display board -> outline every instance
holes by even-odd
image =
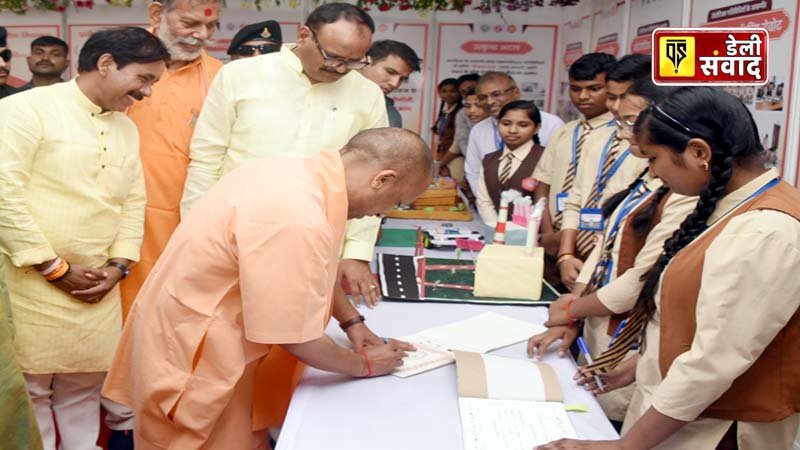
[[[660,27],[678,27],[682,25],[683,3],[670,0],[632,0],[629,11],[628,32],[628,46],[627,53],[640,54],[651,54],[651,35],[653,30]]]

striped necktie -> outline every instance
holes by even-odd
[[[646,314],[640,311],[636,311],[629,315],[622,329],[606,350],[602,353],[590,364],[584,367],[584,377],[595,376],[608,372],[617,366],[625,357],[631,349],[636,348],[642,349],[642,342],[645,328],[648,322]]]
[[[617,160],[620,155],[621,139],[614,137],[603,165],[601,176],[593,184],[591,192],[584,205],[584,208],[599,208],[600,198],[599,192],[601,182],[603,186],[607,186],[609,174],[611,168]],[[576,248],[579,255],[588,256],[596,244],[594,237],[595,231],[579,230],[576,242]]]
[[[577,169],[577,166],[580,159],[582,148],[592,128],[588,121],[584,119],[580,124],[582,130],[575,146],[574,157],[567,170],[565,178],[560,192],[567,192],[572,188]],[[564,212],[557,212],[553,221],[553,225],[556,230],[560,229],[563,213]]]
[[[603,253],[584,291],[581,296],[589,295],[605,285],[607,271],[610,267],[609,261],[611,261],[613,249],[616,238],[622,227],[613,228],[603,242]],[[649,193],[650,191],[643,182],[639,183],[633,196],[634,201]],[[627,213],[632,214],[635,209]]]
[[[505,185],[510,178],[512,173],[512,162],[514,158],[513,152],[509,151],[503,158],[503,165],[499,177],[500,184]]]

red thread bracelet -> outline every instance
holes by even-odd
[[[371,377],[374,375],[372,362],[365,352],[356,352],[356,353],[364,358],[367,364],[368,372],[366,376],[367,377]]]
[[[565,305],[565,306],[562,307],[562,310],[566,311],[567,317],[569,321],[568,325],[570,326],[574,326],[575,324],[579,319],[572,315],[569,310],[571,306],[574,301],[574,297],[570,296],[567,301]]]

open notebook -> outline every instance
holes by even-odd
[[[523,341],[534,335],[547,330],[542,326],[526,322],[493,312],[487,312],[464,320],[429,329],[397,339],[413,343],[418,351],[409,353],[403,361],[403,365],[394,371],[393,375],[403,378],[414,375],[449,364],[456,360],[451,350],[484,353]]]
[[[568,418],[562,402],[563,394],[556,374],[552,367],[544,363],[521,359],[515,359],[469,352],[455,351],[458,379],[459,406],[464,446],[464,450],[488,450],[492,449],[525,450],[562,438],[575,438],[575,432]]]

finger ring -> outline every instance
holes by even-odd
[[[374,285],[370,285],[371,290],[372,289],[376,289],[378,287]]]

